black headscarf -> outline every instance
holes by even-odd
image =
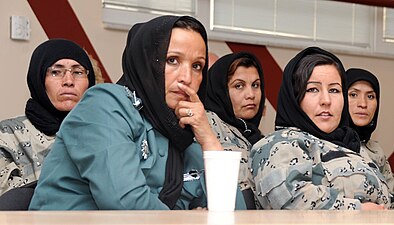
[[[40,44],[34,51],[31,58],[27,76],[27,82],[30,92],[31,98],[26,102],[25,113],[27,117],[37,129],[46,134],[52,136],[58,131],[61,123],[68,113],[68,112],[57,110],[51,102],[46,92],[45,81],[47,68],[49,67],[59,60],[64,59],[71,59],[76,61],[82,65],[85,69],[89,70],[88,78],[89,82],[89,88],[95,84],[95,74],[90,59],[84,50],[77,44],[71,41],[63,39],[51,39]]]
[[[348,127],[349,123],[348,105],[346,83],[344,76],[341,76],[344,101],[344,105],[341,117],[341,120],[338,126],[335,130],[328,134],[320,130],[301,108],[294,94],[294,90],[292,80],[294,74],[301,59],[308,55],[317,54],[321,54],[329,57],[339,64],[340,68],[340,73],[345,74],[345,71],[341,62],[336,56],[324,50],[317,47],[310,47],[305,49],[292,58],[286,66],[283,74],[283,78],[278,97],[278,104],[275,125],[277,130],[283,127],[296,127],[317,137],[334,143],[352,150],[359,153],[360,145],[357,133],[352,129]]]
[[[374,116],[370,124],[367,125],[362,127],[355,125],[350,116],[350,127],[354,129],[355,129],[359,136],[361,141],[365,141],[365,142],[369,141],[370,138],[377,126],[379,110],[380,100],[380,87],[379,82],[375,75],[363,69],[353,68],[346,70],[346,73],[347,89],[356,82],[361,80],[366,81],[370,83],[373,89],[376,94],[377,106]]]
[[[206,109],[214,112],[225,122],[237,128],[249,141],[252,144],[261,139],[262,135],[258,128],[262,115],[265,103],[264,84],[264,80],[262,68],[258,59],[253,54],[246,52],[240,52],[238,53],[232,53],[222,57],[215,62],[209,70],[207,85],[207,95],[204,104]],[[235,116],[229,94],[228,85],[228,75],[230,66],[235,60],[244,57],[248,58],[256,63],[261,83],[260,89],[262,94],[258,112],[254,117],[248,120],[244,120],[248,128],[252,132],[245,132],[245,124]]]
[[[207,36],[203,25],[194,18],[186,16],[182,17],[172,16],[161,16],[150,21],[134,25],[129,32],[126,46],[124,51],[122,60],[123,74],[118,84],[125,85],[131,90],[136,91],[136,95],[142,99],[143,107],[140,112],[152,123],[153,127],[163,135],[169,139],[169,147],[168,158],[166,164],[166,173],[165,182],[159,196],[160,200],[172,209],[179,197],[183,186],[183,152],[193,141],[194,135],[190,128],[183,129],[179,126],[177,118],[173,110],[168,107],[165,98],[165,66],[170,39],[172,30],[176,22],[180,19],[192,20],[202,28],[201,34],[207,47]],[[208,62],[203,69],[203,80],[200,87],[204,87],[206,83],[206,78]],[[201,100],[203,97],[199,89],[199,95]]]

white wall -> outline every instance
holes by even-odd
[[[0,75],[1,80],[0,85],[0,120],[11,116],[23,114],[25,103],[29,96],[26,79],[28,64],[32,52],[37,45],[47,38],[26,0],[6,0],[4,1],[0,1],[0,43],[1,47],[0,54],[0,66],[1,70]],[[15,41],[10,39],[10,16],[13,15],[27,16],[30,20],[32,32],[30,41]]]
[[[0,0],[0,66],[1,70],[0,77],[0,120],[24,114],[25,103],[29,96],[26,81],[27,69],[32,51],[39,44],[47,39],[45,34],[39,23],[26,0]],[[69,1],[106,69],[113,82],[118,80],[122,73],[121,66],[121,57],[125,43],[127,32],[125,31],[112,30],[106,29],[101,21],[101,0],[69,0]],[[380,81],[382,90],[381,99],[382,104],[380,114],[378,128],[374,135],[375,138],[380,141],[385,150],[387,155],[391,155],[394,145],[391,140],[392,136],[392,127],[394,127],[394,107],[390,98],[394,95],[394,90],[392,86],[394,83],[394,76],[392,76],[394,69],[394,65],[393,60],[389,59],[365,57],[366,56],[354,56],[337,54],[342,60],[346,67],[361,67],[369,70],[377,75]],[[31,39],[28,41],[14,41],[9,38],[9,17],[12,15],[28,16],[31,23]],[[268,47],[268,49],[281,67],[283,69],[286,64],[300,49],[289,49],[274,47]],[[264,133],[272,132],[275,112],[271,105],[267,104],[268,112],[262,123],[262,129]],[[231,52],[224,42],[216,42],[210,41],[209,45],[210,50],[220,55]],[[61,29],[61,23],[58,28]]]

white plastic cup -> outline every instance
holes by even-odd
[[[241,158],[241,152],[233,151],[205,151],[203,152],[205,167],[205,173],[207,190],[208,204],[208,211],[229,212],[234,211],[238,182],[239,167]]]

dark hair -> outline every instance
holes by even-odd
[[[311,54],[313,55],[308,55],[301,59],[296,67],[295,72],[292,77],[292,82],[294,90],[294,95],[298,103],[300,103],[304,97],[306,92],[307,83],[312,74],[313,70],[316,66],[327,65],[334,65],[340,75],[343,86],[345,77],[339,64],[335,60],[330,57],[326,55],[320,54]]]
[[[184,17],[180,17],[179,20],[176,21],[173,27],[174,28],[179,28],[191,30],[196,32],[200,33],[203,38],[205,34],[205,29],[204,27],[199,21],[192,17],[186,16],[182,16]]]
[[[237,69],[242,66],[247,68],[251,67],[255,67],[257,70],[258,66],[257,63],[251,58],[244,56],[242,57],[237,59],[233,61],[229,67],[228,72],[228,79],[229,81],[234,74]]]

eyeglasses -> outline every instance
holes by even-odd
[[[54,67],[48,67],[47,71],[47,75],[51,76],[55,78],[63,78],[65,75],[67,71],[69,71],[73,77],[75,79],[79,79],[86,78],[89,73],[89,70],[87,70],[82,67],[76,67],[68,68],[60,67],[56,67],[52,66]]]

